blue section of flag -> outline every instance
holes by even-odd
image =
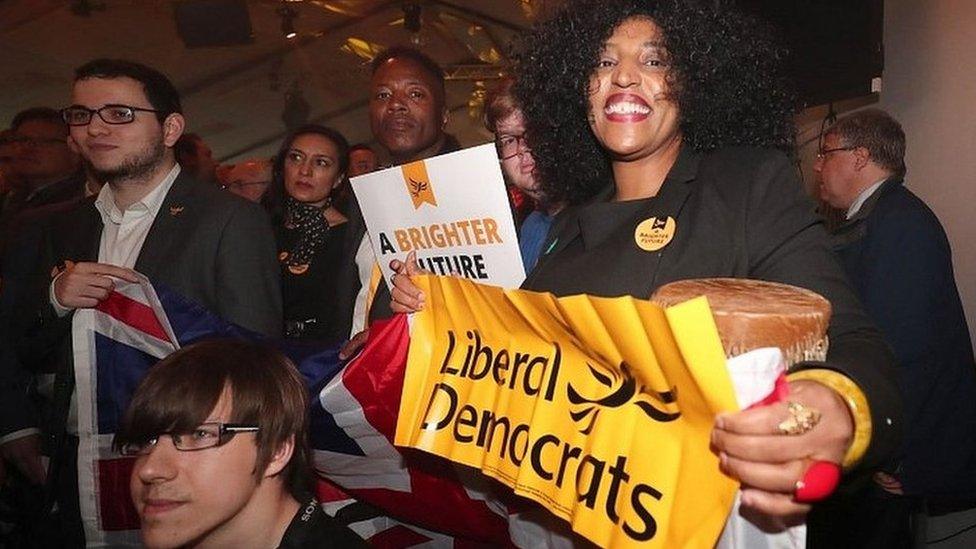
[[[273,340],[230,323],[226,321],[194,302],[160,284],[154,287],[179,344],[185,346],[200,340],[222,337],[264,341],[284,354],[291,360],[305,379],[310,391],[310,400],[314,402],[316,397],[323,386],[340,371],[344,364],[338,357],[339,345],[322,342],[300,342],[292,340]]]
[[[162,284],[154,284],[154,288],[180,346],[186,346],[198,340],[211,339],[222,337],[255,340],[265,339],[265,337],[230,323],[221,318],[195,302],[186,298]]]
[[[316,399],[311,402],[310,419],[310,445],[313,449],[363,457],[367,454],[346,432],[337,425],[332,415],[323,409]]]
[[[97,414],[98,434],[112,434],[116,432],[121,419],[135,389],[149,368],[156,362],[156,358],[140,350],[96,332],[95,337]]]
[[[311,447],[318,450],[325,450],[359,456],[365,456],[365,452],[346,432],[337,425],[332,416],[319,403],[319,394],[328,382],[341,371],[345,363],[338,358],[338,346],[323,348],[316,344],[281,341],[276,346],[295,363],[305,380],[309,390],[310,422],[309,426]]]
[[[201,340],[223,337],[264,341],[282,352],[292,360],[306,381],[309,392],[314,447],[361,456],[365,453],[335,422],[317,401],[321,390],[345,365],[338,357],[339,346],[334,344],[269,339],[230,323],[190,300],[162,285],[155,285],[155,291],[179,345],[185,346]],[[157,359],[143,351],[96,332],[96,361],[97,411],[98,433],[103,434],[115,433],[130,399],[139,382]]]

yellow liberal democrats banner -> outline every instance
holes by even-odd
[[[557,299],[549,294],[479,285],[463,279],[426,276],[416,278],[426,295],[427,309],[414,315],[408,361],[395,440],[397,445],[417,448],[481,470],[570,522],[574,530],[601,546],[714,547],[731,507],[737,483],[719,472],[718,459],[708,448],[715,413],[737,409],[732,383],[726,371],[723,349],[704,297],[665,310],[651,302],[625,298],[598,298],[582,295]]]

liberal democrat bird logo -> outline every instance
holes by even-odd
[[[422,193],[428,189],[428,183],[423,181],[418,181],[410,178],[411,195],[415,197],[419,197]]]
[[[645,392],[645,388],[635,379],[628,364],[624,362],[620,366],[620,374],[613,372],[608,376],[587,363],[590,372],[597,381],[611,391],[602,397],[586,398],[578,393],[571,384],[567,386],[568,397],[575,410],[570,413],[572,420],[584,426],[579,432],[587,435],[591,432],[601,408],[615,408],[632,403],[652,419],[659,422],[670,422],[680,417],[680,411],[670,412],[660,409],[656,404],[670,405],[676,401],[676,389],[662,392],[653,391]]]
[[[416,210],[425,202],[436,208],[437,204],[431,179],[427,171],[425,162],[421,160],[401,166],[401,173],[412,203]]]

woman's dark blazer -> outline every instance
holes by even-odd
[[[629,295],[647,299],[657,287],[676,280],[709,277],[751,278],[791,284],[818,292],[831,302],[833,312],[828,333],[830,344],[826,363],[804,362],[793,369],[824,368],[838,371],[855,381],[869,400],[873,431],[870,446],[861,464],[867,466],[880,464],[891,458],[900,443],[902,412],[892,353],[860,305],[828,241],[828,237],[798,179],[796,169],[781,152],[737,146],[702,154],[683,149],[657,196],[640,204],[611,203],[612,185],[589,204],[568,210],[549,235],[544,254],[523,287],[530,289],[550,291],[560,296],[581,293],[604,296]],[[676,230],[673,240],[658,252],[647,252],[635,245],[634,232],[637,224],[650,217],[665,218],[675,218]],[[631,213],[631,217],[620,217],[623,209]]]

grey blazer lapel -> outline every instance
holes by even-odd
[[[194,225],[196,216],[201,209],[201,204],[191,198],[192,185],[198,184],[182,171],[167,194],[144,242],[135,266],[136,270],[151,278],[157,275],[174,248],[185,247],[189,244],[188,239],[189,232]]]

